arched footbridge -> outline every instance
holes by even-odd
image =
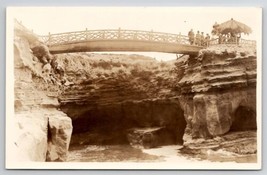
[[[88,30],[72,32],[54,34],[50,34],[46,36],[40,36],[41,40],[49,47],[50,53],[55,54],[63,53],[80,52],[103,52],[116,51],[139,52],[158,52],[180,54],[196,55],[203,47],[195,45],[190,45],[188,36],[183,35],[179,34],[174,34],[159,32],[148,31],[132,30],[124,30],[119,29],[115,30]],[[235,42],[229,41],[222,41],[218,38],[209,41],[209,45],[213,45],[222,44],[231,46],[236,45],[250,47],[256,47],[256,41],[252,40],[247,40],[241,39]]]
[[[161,52],[165,53],[186,54],[192,55],[197,54],[202,47],[194,45],[190,45],[189,41],[188,36],[177,34],[173,34],[158,32],[149,31],[129,30],[124,30],[119,29],[115,30],[89,30],[73,32],[62,33],[56,34],[50,34],[47,36],[43,36],[41,37],[44,43],[48,45],[49,49],[52,54],[66,53],[77,52],[95,52],[118,51],[141,52]]]

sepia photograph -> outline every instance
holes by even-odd
[[[261,83],[262,45],[262,9],[253,7],[74,7],[8,7],[6,11],[6,169],[160,169],[229,169],[254,170],[261,169],[262,153]]]

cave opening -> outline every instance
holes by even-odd
[[[184,111],[180,108],[178,100],[174,101],[166,99],[162,99],[160,100],[151,100],[131,101],[114,104],[92,106],[88,104],[84,105],[72,104],[62,105],[62,109],[66,114],[72,118],[73,130],[70,146],[85,145],[130,145],[134,147],[137,146],[145,148],[152,148],[160,146],[183,144],[183,137],[186,125],[186,122],[184,116]]]
[[[256,130],[257,128],[257,122],[256,115],[256,111],[249,107],[243,106],[239,106],[236,110],[234,114],[233,120],[232,123],[230,130],[231,131],[241,131],[252,130]]]

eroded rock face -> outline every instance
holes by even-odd
[[[130,144],[127,138],[128,130],[134,128],[161,127],[166,127],[171,136],[172,134],[174,139],[169,139],[171,143],[182,143],[182,138],[185,126],[185,121],[183,115],[183,111],[180,106],[179,100],[174,98],[177,94],[176,81],[178,77],[181,78],[180,73],[177,77],[177,72],[183,73],[183,69],[175,69],[174,62],[159,62],[149,57],[145,57],[140,55],[97,54],[89,53],[82,53],[76,54],[64,54],[56,56],[56,60],[62,65],[65,72],[66,79],[65,88],[60,98],[61,108],[66,114],[72,118],[74,128],[71,143],[76,144]],[[158,143],[159,145],[164,143]]]
[[[17,135],[13,139],[11,145],[15,144],[16,155],[13,153],[14,157],[14,161],[20,160],[23,161],[43,161],[47,160],[47,153],[49,156],[52,149],[48,145],[49,140],[48,135],[49,131],[51,133],[52,143],[53,146],[57,155],[57,159],[65,160],[71,135],[72,127],[71,120],[62,112],[56,109],[59,107],[58,96],[60,93],[60,86],[57,84],[53,84],[49,75],[54,72],[44,71],[43,68],[43,63],[40,62],[32,52],[31,47],[40,44],[37,37],[19,24],[15,23],[14,54],[14,75],[15,79],[14,86],[14,100],[15,116],[6,116],[8,117],[12,117],[12,121],[16,123],[17,132],[11,134]]]
[[[72,131],[72,124],[71,120],[67,115],[59,117],[58,117],[57,113],[55,113],[49,117],[48,124],[48,148],[46,160],[49,161],[65,161],[67,158],[67,154],[71,137]]]
[[[256,98],[255,89],[250,89],[252,90],[247,90],[230,92],[226,92],[219,94],[199,94],[194,96],[193,99],[190,99],[190,103],[184,105],[187,110],[186,113],[188,124],[188,130],[192,133],[188,134],[195,138],[201,137],[204,138],[208,138],[224,134],[233,129],[231,128],[237,128],[236,124],[237,125],[244,130],[252,129],[256,129],[256,120],[255,116],[256,112],[256,104],[255,100]],[[243,111],[250,110],[250,115],[243,119],[240,115],[242,109]]]
[[[185,140],[189,140],[193,138],[211,138],[225,134],[231,130],[235,131],[242,130],[256,129],[256,56],[255,48],[244,48],[235,46],[231,47],[222,46],[212,47],[206,50],[202,50],[199,56],[195,58],[189,58],[187,63],[185,66],[185,76],[181,79],[179,83],[182,93],[180,101],[184,110],[187,123],[186,134],[184,137]]]
[[[177,95],[175,91],[175,87],[177,78],[177,74],[175,71],[175,66],[173,62],[159,62],[149,57],[138,55],[99,54],[88,53],[74,53],[70,54],[60,54],[55,56],[55,61],[62,65],[65,72],[66,81],[63,92],[60,97],[60,101],[62,105],[70,103],[103,105],[113,103],[119,103],[125,101],[172,97]]]
[[[181,150],[180,148],[180,153],[191,158],[196,158],[204,160],[215,161],[226,162],[249,163],[257,163],[257,135],[255,131],[239,131],[237,132],[231,132],[222,136],[218,136],[211,139],[205,139],[201,138],[192,140],[187,142]]]

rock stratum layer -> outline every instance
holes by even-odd
[[[256,62],[256,52],[255,48],[245,48],[241,46],[231,45],[220,45],[208,48],[201,51],[198,57],[190,58],[184,66],[185,68],[184,76],[179,82],[181,89],[181,93],[180,101],[184,110],[185,116],[187,122],[186,133],[184,137],[185,140],[189,140],[193,138],[211,138],[222,135],[230,131],[254,130],[257,128],[256,117]]]
[[[14,55],[14,75],[15,79],[14,84],[15,112],[15,116],[6,116],[9,117],[13,117],[15,124],[14,128],[16,135],[12,144],[14,147],[13,153],[15,161],[66,161],[67,153],[72,131],[72,123],[70,118],[64,113],[58,110],[59,103],[57,98],[61,91],[59,84],[52,83],[50,74],[51,70],[45,68],[38,58],[33,54],[31,48],[35,46],[43,47],[36,36],[18,23],[15,22]]]

